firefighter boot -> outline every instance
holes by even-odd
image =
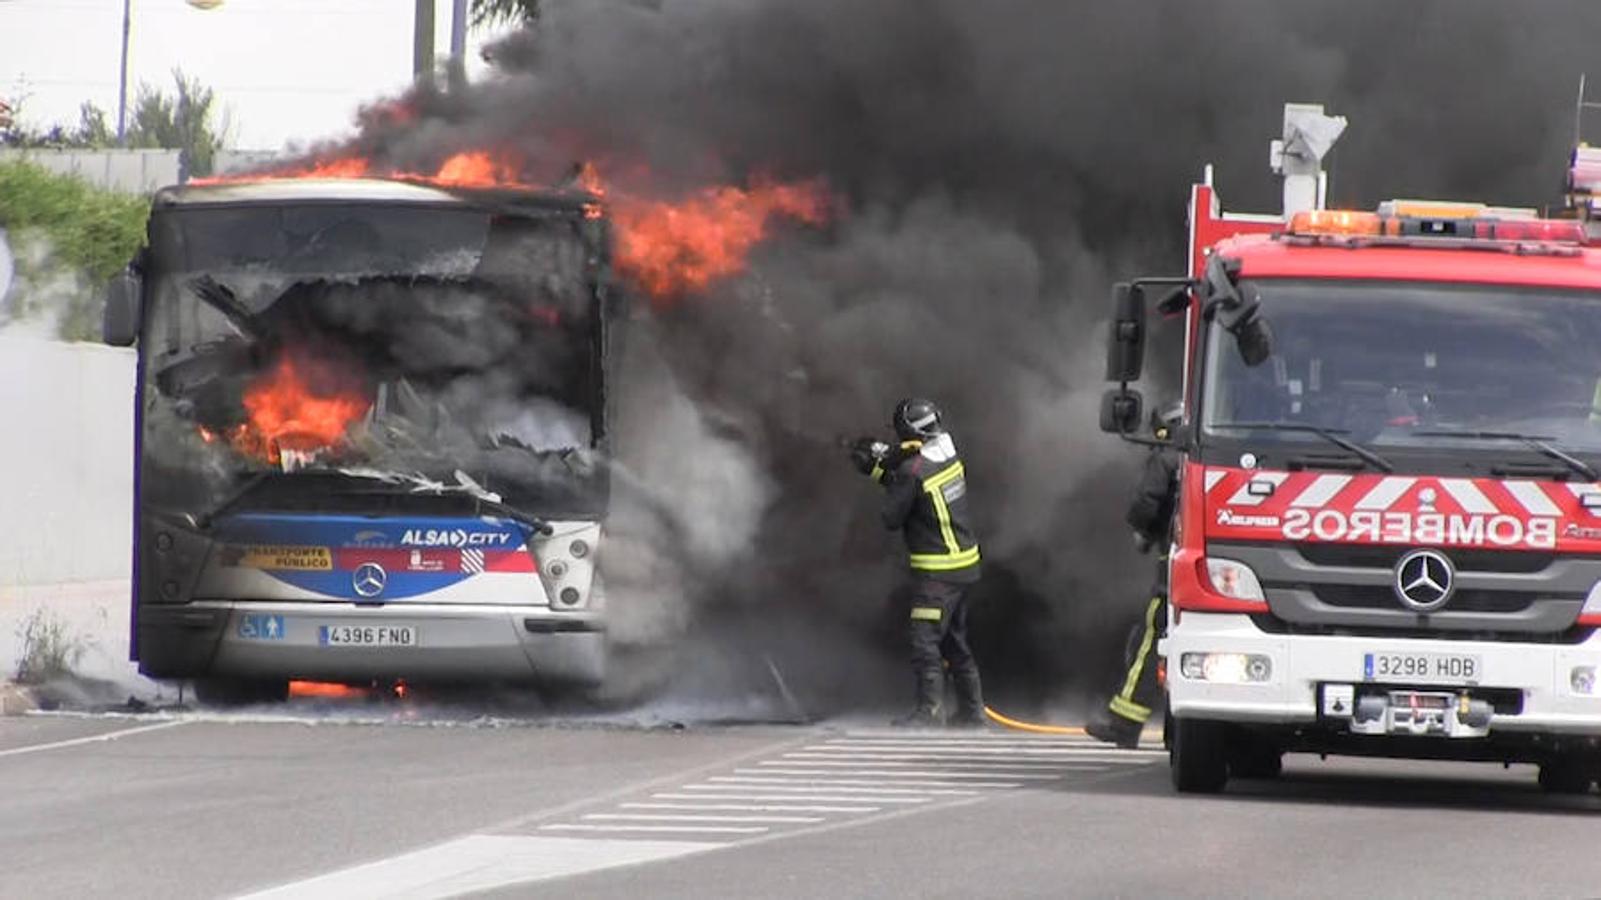
[[[917,678],[917,703],[912,712],[890,722],[893,727],[922,728],[934,728],[942,725],[942,698],[944,690],[944,682],[943,673],[936,669],[932,671],[919,671]]]
[[[953,673],[957,699],[957,710],[948,723],[951,727],[964,728],[984,728],[987,723],[981,685],[981,680],[976,665],[969,665],[953,669]]]
[[[1143,724],[1112,713],[1104,707],[1092,713],[1085,726],[1086,733],[1100,741],[1113,744],[1124,749],[1137,749]]]

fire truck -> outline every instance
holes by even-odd
[[[1182,277],[1138,279],[1115,289],[1102,428],[1136,441],[1143,397],[1129,385],[1141,377],[1150,308],[1183,331],[1183,416],[1169,449],[1183,457],[1168,566],[1169,604],[1161,651],[1172,781],[1178,792],[1219,792],[1231,778],[1276,777],[1285,752],[1533,763],[1542,789],[1556,793],[1586,793],[1601,773],[1601,254],[1590,225],[1591,191],[1601,192],[1597,152],[1581,146],[1573,155],[1567,209],[1554,215],[1478,203],[1393,200],[1373,210],[1327,210],[1323,159],[1346,125],[1317,105],[1290,105],[1271,159],[1283,180],[1284,211],[1273,216],[1224,213],[1209,171],[1191,191],[1189,271]]]

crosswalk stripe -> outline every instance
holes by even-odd
[[[699,810],[714,811],[786,812],[858,813],[875,812],[881,810],[879,806],[787,804],[742,804],[651,802],[627,802],[619,804],[619,808],[640,809],[659,809],[693,811]]]
[[[688,822],[774,823],[813,823],[825,821],[823,817],[811,816],[756,815],[712,815],[597,813],[582,816],[586,820]]]
[[[877,795],[865,796],[848,796],[836,792],[778,793],[766,792],[751,785],[752,790],[745,794],[723,793],[694,793],[666,792],[652,794],[652,798],[666,800],[706,800],[714,798],[721,800],[737,800],[759,802],[799,802],[844,803],[867,802],[880,803],[918,804],[931,802],[934,798],[927,796],[910,797]]]
[[[850,753],[858,755],[891,754],[909,754],[952,756],[971,755],[976,758],[989,758],[1004,756],[1035,760],[1058,759],[1062,760],[1086,756],[1102,756],[1110,754],[1121,756],[1145,755],[1153,757],[1167,755],[1165,750],[1118,750],[1106,748],[1098,749],[1086,748],[1082,750],[1056,749],[1021,749],[978,747],[946,747],[907,745],[884,745],[854,746],[833,745],[807,748],[801,752],[819,752]]]
[[[709,777],[707,781],[719,783],[764,784],[784,784],[868,787],[879,786],[949,788],[1015,788],[1020,786],[1020,782],[962,782],[938,780],[876,780],[840,778],[788,777],[755,777],[734,775]]]
[[[843,767],[859,766],[881,768],[910,768],[928,765],[951,770],[974,769],[1002,771],[1043,772],[1071,772],[1083,767],[1084,760],[1075,758],[1071,760],[1002,760],[996,759],[975,761],[934,757],[927,763],[895,759],[887,756],[862,755],[845,753],[818,753],[796,752],[783,754],[781,759],[760,761],[758,765],[797,765]],[[1119,751],[1107,751],[1108,756],[1114,756]]]
[[[249,896],[257,900],[276,898],[405,896],[410,897],[454,897],[529,882],[673,858],[727,846],[728,840],[644,839],[473,834],[438,845],[285,884]]]
[[[1025,773],[992,771],[966,772],[941,771],[931,769],[891,771],[877,770],[870,768],[858,769],[802,768],[776,768],[763,768],[736,769],[736,774],[824,775],[841,776],[872,776],[890,778],[931,778],[954,779],[993,778],[1011,778],[1029,780],[1055,780],[1061,776],[1056,774],[1032,772]]]
[[[883,795],[977,795],[979,790],[967,788],[939,788],[923,789],[853,786],[822,784],[785,786],[766,780],[758,783],[728,784],[686,784],[680,789],[695,791],[752,790],[770,792],[804,792],[808,793],[827,792],[838,794],[861,794],[874,796]]]
[[[767,832],[771,829],[761,826],[669,825],[614,825],[558,823],[538,826],[540,831],[591,832],[629,832],[674,833],[743,834],[759,834]]]

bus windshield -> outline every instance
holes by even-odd
[[[203,511],[244,482],[272,481],[274,502],[335,505],[347,486],[350,494],[464,495],[546,510],[582,511],[594,506],[595,458],[604,438],[601,339],[594,262],[580,217],[502,215],[465,206],[367,203],[240,204],[160,209],[153,216],[146,280],[142,446],[146,496],[156,504]]]
[[[1317,444],[1332,434],[1373,449],[1439,446],[1494,448],[1497,440],[1522,448],[1533,442],[1568,453],[1601,454],[1601,293],[1467,284],[1258,280],[1262,312],[1273,331],[1273,354],[1258,367],[1245,366],[1230,337],[1215,324],[1209,329],[1201,415],[1202,436]]]

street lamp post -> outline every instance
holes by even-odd
[[[125,146],[125,137],[129,44],[131,21],[131,0],[123,0],[123,13],[121,39],[121,56],[117,129],[117,141],[119,146]]]
[[[117,129],[117,139],[119,146],[124,146],[126,138],[126,121],[127,91],[132,0],[123,0],[118,108]],[[222,5],[225,0],[187,0],[189,6],[197,9],[206,10],[216,9]]]

